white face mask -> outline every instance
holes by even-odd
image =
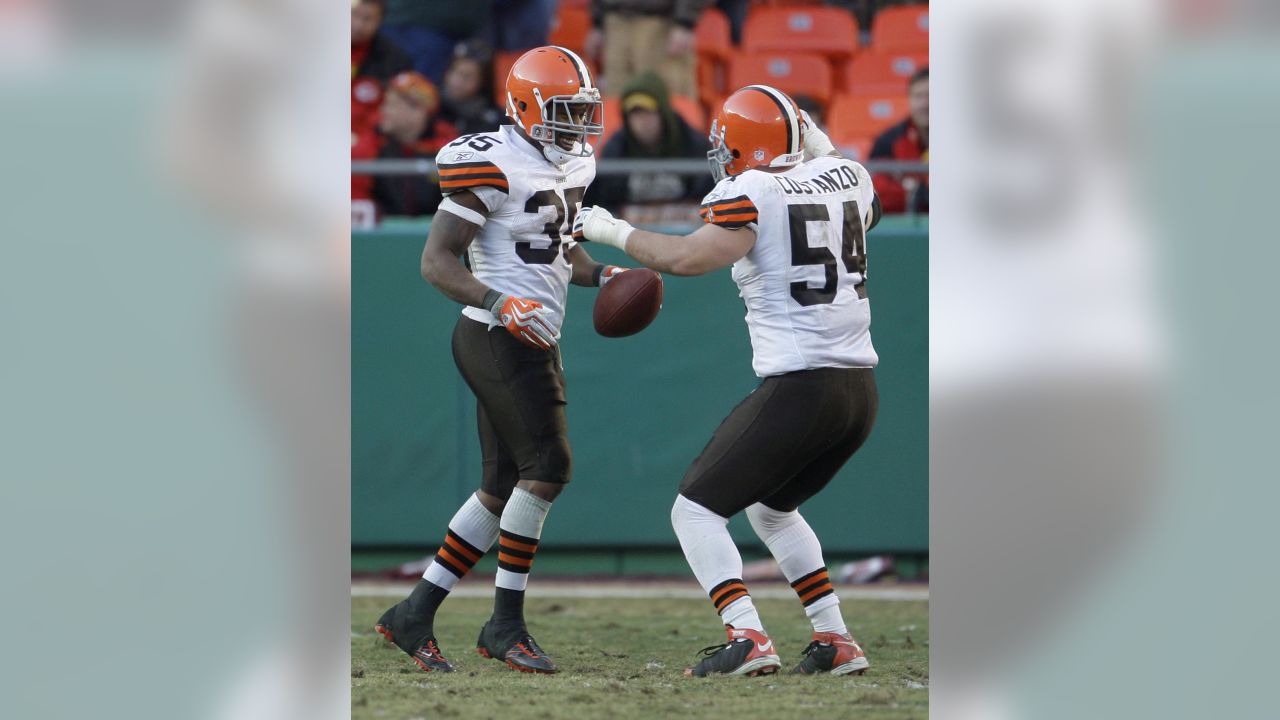
[[[543,99],[536,87],[533,92],[539,104],[541,123],[531,126],[529,133],[530,137],[542,144],[544,156],[557,165],[566,163],[574,157],[587,157],[594,154],[594,149],[587,141],[588,136],[600,136],[603,132],[603,103],[597,88],[583,88],[573,95],[560,95]],[[560,145],[560,140],[571,138],[572,142],[567,149]]]
[[[707,155],[712,176],[715,182],[719,182],[728,176],[727,166],[732,160],[732,154],[724,140],[725,129],[718,127],[718,121],[713,121],[709,136],[709,141],[711,148]]]

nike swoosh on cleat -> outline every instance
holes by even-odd
[[[757,643],[756,647],[759,652],[765,652],[769,651],[772,647],[772,643],[771,638],[768,642],[763,645]]]

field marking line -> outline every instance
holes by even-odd
[[[699,587],[690,585],[618,583],[605,582],[592,584],[553,582],[529,585],[528,596],[535,598],[560,599],[705,599],[706,595]],[[889,587],[883,588],[861,587],[840,587],[837,594],[843,599],[859,600],[910,601],[929,601],[928,587]],[[411,590],[416,582],[378,581],[360,581],[351,583],[351,597],[403,598]],[[764,599],[795,599],[795,592],[788,587],[753,586],[750,593],[754,597]],[[455,588],[450,594],[459,597],[492,597],[493,586],[471,586]]]

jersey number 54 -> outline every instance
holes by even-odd
[[[838,291],[838,277],[837,258],[827,246],[809,246],[808,223],[831,222],[827,206],[823,204],[790,204],[788,209],[792,267],[823,265],[825,282],[822,288],[810,288],[808,281],[803,280],[790,283],[790,294],[800,305],[807,306],[833,303]],[[865,245],[865,233],[857,201],[849,200],[842,204],[843,215],[840,258],[846,272],[859,274],[859,281],[855,288],[860,298],[865,298],[865,287],[867,264]]]

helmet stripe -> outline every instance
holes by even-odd
[[[594,87],[590,75],[589,70],[585,64],[576,53],[566,48],[559,46],[549,46],[565,54],[573,64],[577,73],[581,87],[586,88]]]
[[[776,89],[766,85],[752,85],[748,87],[759,91],[774,101],[783,115],[787,120],[787,140],[788,154],[793,154],[800,151],[798,144],[800,139],[798,118],[788,97]]]

